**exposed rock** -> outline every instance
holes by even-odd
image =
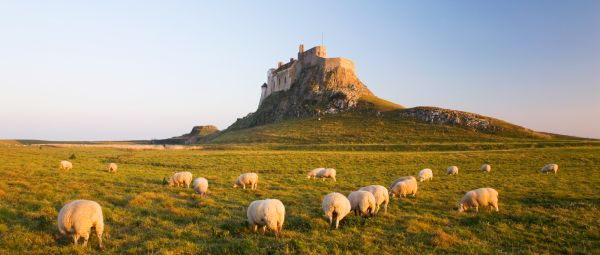
[[[218,128],[212,125],[206,125],[202,126],[194,126],[190,133],[182,135],[177,137],[173,137],[168,139],[156,140],[151,141],[152,144],[194,144],[213,135],[215,135],[219,132]]]

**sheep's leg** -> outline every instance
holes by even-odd
[[[96,234],[98,239],[99,245],[99,247],[102,251],[104,248],[104,246],[102,240],[102,232],[98,232],[97,230]]]
[[[388,203],[385,203],[384,206],[384,213],[387,214],[387,211]]]
[[[335,228],[338,229],[339,225],[339,220],[340,222],[339,218],[336,218],[336,223]]]
[[[493,204],[493,208],[494,207],[496,212],[498,212],[499,211],[498,204],[497,202]]]
[[[478,206],[475,206],[474,208],[476,213],[478,213]]]
[[[336,178],[334,177],[333,176],[333,181],[336,182]]]
[[[259,227],[255,224],[252,225],[253,232],[257,232],[257,227]]]
[[[333,224],[333,220],[331,216],[328,216],[329,226],[331,227]]]
[[[268,226],[264,225],[262,227],[262,232],[264,235],[266,231],[266,227]]]
[[[244,190],[246,189],[246,185],[244,183],[242,186]]]
[[[84,239],[84,241],[82,245],[82,246],[86,247],[89,239],[89,233],[86,233],[82,235]]]
[[[72,235],[73,240],[74,244],[74,245],[78,245],[78,241],[80,237],[79,234],[76,233]]]

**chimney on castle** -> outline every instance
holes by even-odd
[[[280,61],[279,60],[278,65],[277,67],[280,68],[283,64],[284,63]]]
[[[304,46],[305,45],[301,44],[299,46],[299,53],[303,53],[304,51]]]

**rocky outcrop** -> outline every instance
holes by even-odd
[[[177,137],[173,137],[168,139],[154,140],[151,141],[152,144],[195,144],[212,136],[217,134],[220,130],[218,128],[212,125],[205,125],[201,126],[194,126],[190,133],[182,135]]]
[[[473,113],[427,106],[420,106],[422,107],[417,107],[393,111],[385,113],[390,116],[398,117],[401,119],[439,125],[452,125],[480,132],[491,133],[500,133],[509,134],[512,132],[517,132],[521,135],[529,133],[533,137],[546,137],[546,136],[523,127],[508,123],[504,121],[488,117]]]
[[[288,90],[275,92],[268,96],[260,105],[257,111],[239,119],[227,129],[229,130],[246,128],[271,123],[279,122],[287,119],[294,118],[338,113],[348,111],[356,108],[362,95],[373,96],[372,92],[358,79],[353,69],[341,66],[331,69],[325,68],[325,62],[303,67],[297,78]]]

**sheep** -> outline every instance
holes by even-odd
[[[382,203],[384,206],[384,213],[387,213],[387,209],[389,202],[389,195],[388,190],[384,187],[380,185],[372,185],[364,187],[363,187],[358,190],[361,191],[367,191],[371,193],[372,193],[375,199],[376,205],[375,213],[379,213],[378,212]]]
[[[117,164],[115,163],[110,163],[108,167],[108,172],[116,172],[118,168]]]
[[[463,212],[470,208],[474,208],[477,213],[478,211],[479,206],[485,207],[489,206],[495,208],[496,213],[499,211],[498,206],[498,193],[495,189],[491,188],[480,188],[478,189],[472,190],[466,193],[460,201],[457,206],[458,212]]]
[[[163,180],[163,184],[171,186],[178,186],[176,187],[182,186],[189,188],[192,181],[192,173],[188,172],[177,172],[172,175],[168,180],[165,177]]]
[[[324,168],[316,168],[312,170],[308,173],[307,178],[309,179],[318,177],[317,176],[317,175],[320,171],[326,169]]]
[[[208,190],[208,183],[207,179],[201,177],[193,180],[192,186],[196,193],[201,195],[202,196],[206,195]]]
[[[391,184],[389,189],[392,190],[393,187],[399,182],[406,180],[414,180],[416,183],[416,178],[412,176],[404,176],[402,177],[401,177],[397,179]],[[390,194],[391,196],[391,193]]]
[[[491,171],[491,165],[487,164],[483,164],[481,167],[481,171],[485,172],[486,173],[492,172]]]
[[[246,190],[246,186],[249,185],[252,190],[256,190],[258,183],[258,175],[255,173],[246,173],[239,176],[238,177],[235,182],[233,186],[233,188],[241,187]]]
[[[318,172],[316,177],[321,178],[323,181],[324,179],[325,178],[332,178],[335,183],[336,181],[336,170],[332,168],[325,168]]]
[[[397,182],[394,186],[390,191],[390,193],[393,197],[397,196],[401,197],[405,197],[410,194],[416,197],[416,195],[418,187],[416,180],[412,179],[408,179],[403,181]]]
[[[351,210],[354,211],[355,215],[359,215],[365,217],[373,217],[376,209],[376,202],[375,198],[373,194],[367,191],[355,191],[349,194],[348,199],[351,205]]]
[[[248,222],[253,229],[254,232],[256,232],[258,226],[262,226],[263,235],[267,228],[275,231],[275,235],[278,236],[281,232],[284,223],[285,215],[285,208],[283,204],[280,200],[276,199],[268,199],[264,200],[258,200],[251,202],[247,210],[247,216]]]
[[[457,166],[451,166],[447,168],[447,174],[450,175],[458,175],[458,170],[459,170]]]
[[[546,173],[551,172],[555,174],[558,172],[558,165],[556,164],[546,164],[541,170],[542,173]]]
[[[63,160],[61,161],[60,162],[59,169],[64,170],[71,170],[73,167],[72,163],[68,161],[64,160]]]
[[[328,219],[330,227],[332,227],[335,220],[335,229],[339,228],[339,221],[343,219],[351,210],[351,205],[349,200],[345,196],[341,194],[336,192],[332,192],[325,196],[322,202],[322,207],[325,217]]]
[[[101,206],[97,202],[88,200],[76,200],[68,203],[59,211],[57,222],[59,232],[64,235],[70,234],[72,236],[74,244],[77,245],[80,237],[84,238],[83,246],[87,245],[92,226],[95,227],[100,249],[104,249],[102,238],[104,227],[103,215]]]
[[[433,176],[432,170],[427,168],[426,169],[422,169],[418,174],[419,180],[421,182],[428,180],[432,180]]]

